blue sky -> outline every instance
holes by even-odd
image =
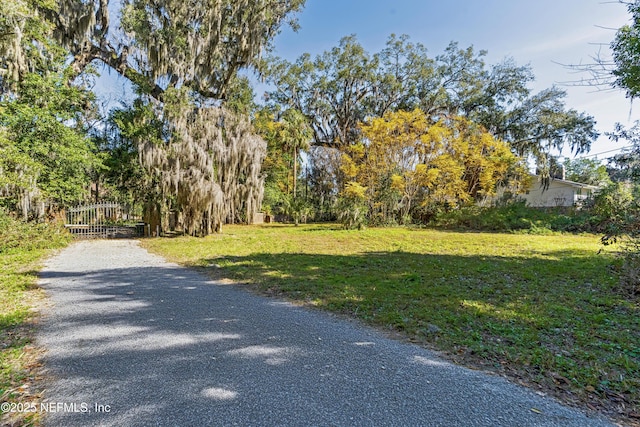
[[[572,87],[565,83],[578,80],[583,76],[559,64],[589,63],[600,49],[603,56],[609,55],[608,44],[614,38],[615,29],[628,22],[629,16],[624,6],[615,1],[594,0],[396,0],[307,0],[305,10],[298,16],[301,27],[296,34],[287,28],[275,40],[276,55],[293,60],[305,52],[315,55],[336,46],[342,37],[355,34],[362,45],[371,53],[380,51],[391,33],[409,35],[413,42],[419,42],[426,46],[432,56],[439,55],[451,41],[458,41],[461,47],[473,45],[476,50],[488,50],[487,63],[492,64],[512,56],[519,65],[531,64],[536,78],[531,87],[537,91],[557,84],[568,92],[566,106],[595,116],[599,132],[612,130],[616,122],[627,124],[640,117],[631,108],[631,104],[621,91],[599,91],[590,87]],[[624,144],[611,142],[602,135],[592,147],[591,154],[615,149]],[[600,158],[616,153],[605,153]],[[564,155],[571,156],[566,149]]]
[[[275,54],[292,61],[306,52],[314,56],[337,45],[342,37],[355,34],[362,45],[371,53],[380,51],[391,33],[410,35],[411,41],[423,43],[433,57],[440,54],[451,41],[457,41],[463,47],[473,45],[476,50],[488,50],[486,61],[490,65],[512,56],[519,65],[530,64],[536,77],[531,89],[538,91],[556,84],[567,90],[566,107],[586,112],[595,117],[599,132],[611,131],[616,121],[628,125],[640,118],[622,92],[617,90],[599,91],[591,87],[576,87],[565,84],[588,76],[579,74],[559,64],[589,63],[599,50],[605,58],[609,53],[607,46],[614,36],[616,29],[628,22],[629,16],[625,7],[614,0],[366,0],[307,0],[304,11],[298,16],[301,27],[297,33],[286,28],[275,40]],[[98,87],[101,97],[109,96],[112,101],[121,99],[127,85],[123,80],[112,77]],[[616,153],[607,152],[625,144],[610,142],[604,135],[593,146],[590,154],[605,153],[597,157],[601,159]],[[264,85],[256,88],[258,98],[264,91]],[[566,149],[562,154],[571,157]]]

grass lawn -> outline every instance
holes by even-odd
[[[447,232],[424,229],[389,228],[348,231],[332,225],[265,225],[261,226],[226,226],[224,234],[200,238],[183,237],[145,240],[143,245],[152,251],[185,265],[202,268],[214,277],[231,279],[268,295],[275,295],[356,318],[443,352],[455,361],[474,367],[498,371],[518,381],[571,402],[603,411],[614,416],[635,417],[640,411],[640,305],[616,295],[617,280],[611,250],[598,253],[602,248],[596,235],[537,235]]]
[[[43,225],[29,225],[14,221],[5,216],[0,215],[0,402],[10,402],[23,405],[37,403],[40,398],[40,391],[36,385],[39,363],[38,349],[34,345],[34,335],[37,324],[37,306],[43,299],[43,293],[37,286],[37,273],[42,259],[50,253],[50,249],[64,246],[70,239],[67,233],[60,229]],[[15,413],[0,413],[0,424],[4,426],[22,426],[37,423],[38,412]]]

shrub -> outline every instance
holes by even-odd
[[[457,229],[467,229],[481,231],[520,231],[527,230],[537,233],[550,231],[552,222],[555,215],[539,209],[527,207],[523,200],[490,207],[480,207],[472,205],[437,215],[435,224],[443,227]]]
[[[342,197],[337,200],[336,208],[338,219],[341,222],[345,229],[363,229],[367,223],[366,217],[368,212],[368,207],[363,202],[347,198]]]
[[[305,223],[316,214],[312,205],[302,198],[295,198],[291,195],[284,197],[283,202],[282,212],[286,215],[293,219],[294,223],[297,226],[300,222]]]
[[[9,214],[4,209],[0,208],[0,253],[5,253],[12,250],[29,250],[51,248],[57,248],[63,246],[70,241],[71,237],[70,233],[66,230],[62,224],[52,223],[43,223],[27,222],[15,219]]]
[[[620,284],[621,292],[632,298],[640,297],[640,238],[635,238],[626,245],[622,254],[622,262],[620,278]]]
[[[360,229],[364,228],[369,210],[365,202],[365,196],[366,188],[355,182],[348,182],[337,201],[336,208],[338,219],[346,229],[351,229],[355,228]]]

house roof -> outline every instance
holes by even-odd
[[[551,182],[557,183],[575,188],[588,189],[595,190],[600,188],[599,186],[595,186],[593,185],[566,180],[555,178],[551,178],[550,181]],[[538,175],[532,175],[533,177],[538,179],[538,181],[541,181],[541,177]]]

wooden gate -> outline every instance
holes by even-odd
[[[145,228],[144,223],[140,222],[140,218],[132,216],[127,209],[117,203],[105,202],[101,203],[78,206],[67,210],[65,227],[78,238],[127,238],[140,237],[144,235]]]

